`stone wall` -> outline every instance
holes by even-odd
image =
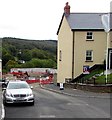
[[[106,85],[100,85],[86,84],[79,84],[69,83],[65,83],[64,85],[65,89],[66,87],[69,88],[78,89],[86,91],[96,92],[107,93],[112,93],[112,84]]]

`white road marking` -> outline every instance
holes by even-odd
[[[40,118],[55,118],[57,116],[53,115],[40,115]]]
[[[88,106],[88,104],[84,104],[76,103],[67,103],[67,105],[72,105],[83,106]]]
[[[3,120],[5,116],[5,114],[4,105],[2,103],[2,109],[1,120]]]

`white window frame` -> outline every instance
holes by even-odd
[[[85,58],[87,62],[92,62],[93,60],[93,50],[86,50],[86,58]],[[92,59],[87,59],[87,57],[89,58],[90,57]],[[89,53],[88,54],[87,56],[87,51],[88,52],[91,52]]]
[[[86,40],[89,41],[93,41],[93,32],[89,31],[86,33]],[[90,37],[92,38],[87,38]]]

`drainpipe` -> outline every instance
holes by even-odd
[[[72,45],[73,43],[72,48],[72,81],[74,78],[74,51],[75,39],[74,31],[72,31],[73,35],[73,38]]]

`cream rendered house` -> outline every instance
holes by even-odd
[[[74,79],[76,78],[84,72],[84,69],[87,69],[92,67],[95,65],[103,64],[106,56],[106,48],[107,42],[106,44],[107,36],[101,22],[101,16],[105,13],[70,13],[70,7],[67,2],[66,5],[64,9],[64,13],[61,20],[57,33],[58,37],[58,57],[57,62],[58,64],[57,83],[65,83],[65,80],[71,78],[69,79]],[[110,61],[110,66],[108,67],[112,68],[112,52],[110,52]],[[110,43],[111,41],[111,46],[109,42],[109,51],[112,51],[112,41],[109,40]]]
[[[2,38],[0,38],[0,80],[2,80]]]
[[[2,80],[2,60],[0,58],[0,80]]]

